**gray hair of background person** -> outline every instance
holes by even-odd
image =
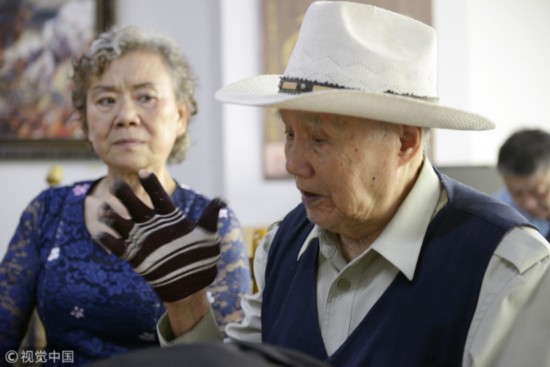
[[[539,129],[523,129],[514,133],[504,142],[499,151],[497,168],[504,176],[517,176],[526,177],[531,176],[544,170],[550,169],[550,133],[544,131]]]
[[[187,103],[190,110],[190,118],[197,113],[198,107],[195,98],[195,82],[196,78],[186,58],[177,44],[167,36],[157,33],[149,33],[135,26],[129,26],[121,28],[115,28],[102,34],[93,43],[88,52],[73,61],[74,73],[72,77],[73,83],[72,102],[75,109],[80,113],[83,129],[87,133],[88,125],[86,118],[86,103],[87,91],[90,85],[92,78],[101,76],[113,61],[120,58],[129,52],[138,51],[151,52],[160,55],[163,59],[171,76],[177,101]],[[178,163],[184,160],[190,143],[188,132],[177,138],[168,160],[172,163]]]

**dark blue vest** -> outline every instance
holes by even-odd
[[[432,221],[427,229],[414,278],[410,282],[401,272],[362,321],[336,352],[329,357],[324,346],[318,322],[316,295],[318,244],[312,244],[297,262],[298,253],[313,225],[307,218],[304,207],[300,205],[287,215],[281,224],[270,249],[266,271],[266,286],[263,294],[262,315],[262,336],[263,342],[294,349],[309,354],[334,366],[386,367],[390,366],[449,367],[461,365],[467,333],[475,310],[484,273],[494,251],[505,233],[513,227],[527,222],[521,215],[508,206],[442,175],[441,179],[448,193],[448,202]]]

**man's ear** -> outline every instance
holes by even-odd
[[[421,149],[422,145],[423,133],[423,129],[420,127],[404,125],[401,125],[399,140],[400,138],[400,155],[403,161],[405,162],[409,161],[412,157],[416,156]]]

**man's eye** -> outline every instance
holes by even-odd
[[[542,197],[546,196],[550,188],[550,186],[548,185],[545,185],[538,187],[536,192],[535,194],[540,197]]]
[[[322,138],[312,138],[311,140],[314,145],[323,145],[326,141],[326,139]]]
[[[115,99],[111,97],[103,97],[98,99],[97,104],[104,106],[107,106],[115,103]]]

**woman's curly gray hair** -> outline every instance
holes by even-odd
[[[176,43],[166,36],[156,33],[149,33],[135,26],[129,26],[121,28],[115,28],[100,35],[92,44],[89,51],[73,62],[73,86],[72,99],[73,107],[81,114],[83,129],[87,134],[88,124],[86,117],[86,102],[87,92],[90,86],[92,78],[101,76],[113,61],[132,51],[143,51],[156,53],[162,57],[167,66],[172,78],[176,100],[180,102],[187,103],[190,109],[190,117],[197,113],[197,104],[195,98],[195,76],[185,57]],[[180,162],[185,159],[190,140],[187,131],[185,134],[177,138],[168,159],[169,162]]]

